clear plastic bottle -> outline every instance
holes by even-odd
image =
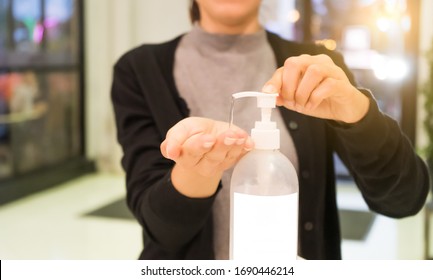
[[[262,120],[257,122],[251,132],[251,136],[255,143],[255,149],[247,154],[238,162],[233,171],[230,190],[231,197],[230,210],[230,259],[239,260],[293,260],[297,258],[298,236],[298,180],[296,171],[293,165],[284,155],[279,152],[279,131],[276,127],[276,123],[271,121],[271,111],[275,106],[276,95],[272,95],[256,92],[244,92],[232,95],[236,98],[251,96],[257,97],[257,103],[262,112]]]

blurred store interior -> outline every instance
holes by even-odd
[[[142,247],[141,230],[125,206],[125,176],[120,166],[121,150],[116,141],[116,132],[110,98],[110,91],[113,63],[127,50],[144,43],[165,41],[189,30],[188,0],[0,0],[0,259],[136,259]],[[432,77],[427,66],[425,53],[433,47],[433,0],[264,0],[260,18],[266,28],[290,40],[312,41],[342,53],[361,86],[372,90],[382,110],[399,121],[402,128],[421,154],[430,143],[423,126],[425,114],[424,100],[420,93],[424,83]],[[342,223],[343,259],[433,259],[433,214],[425,209],[413,217],[397,220],[370,213],[346,170],[336,157],[336,169],[339,180],[338,199]]]

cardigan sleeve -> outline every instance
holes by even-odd
[[[399,218],[416,214],[424,206],[429,190],[429,177],[425,163],[416,153],[409,140],[404,134],[396,121],[380,111],[376,101],[370,91],[357,88],[369,98],[370,102],[369,110],[364,118],[356,124],[350,125],[343,125],[334,121],[327,121],[331,131],[333,147],[349,170],[370,209],[384,215]],[[316,47],[322,52],[330,56],[333,60],[346,74],[353,85],[357,86],[353,75],[345,63],[342,55],[338,53],[329,51],[322,47]]]
[[[358,88],[363,93],[370,99],[370,106],[366,116],[356,124],[345,125],[332,121],[327,122],[330,126],[332,133],[334,149],[345,164],[349,170],[370,209],[381,214],[391,217],[400,218],[416,214],[424,206],[429,190],[429,176],[425,163],[416,153],[411,143],[395,120],[381,112],[374,97],[370,91]],[[356,81],[344,61],[343,57],[338,53],[332,52],[331,56],[336,64],[344,70],[352,84],[356,87]]]
[[[370,98],[370,107],[365,117],[357,123],[352,125],[343,125],[333,122],[329,122],[332,131],[334,147],[339,156],[348,168],[370,209],[381,214],[392,217],[399,218],[416,214],[424,205],[429,189],[429,177],[425,163],[415,152],[408,138],[404,135],[396,121],[380,111],[372,95],[367,90],[360,90]]]
[[[403,217],[416,214],[424,205],[429,191],[429,177],[425,163],[415,152],[409,140],[401,130],[397,122],[379,110],[377,103],[370,91],[361,90],[370,100],[369,111],[363,120],[353,125],[342,125],[334,121],[325,121],[332,147],[337,153],[349,170],[369,207],[376,212],[392,217]],[[325,54],[331,57],[336,65],[344,71],[352,84],[356,86],[355,78],[345,63],[342,54],[329,50],[322,46],[311,44],[299,44],[287,41],[283,42],[274,35],[269,33],[270,41],[273,45],[280,67],[288,56],[306,53],[313,55],[320,54]]]
[[[168,253],[175,253],[184,248],[204,226],[209,216],[215,196],[203,199],[193,199],[182,195],[175,189],[170,179],[173,162],[163,157],[160,152],[160,144],[165,136],[156,124],[155,118],[162,114],[166,117],[172,114],[163,108],[154,108],[155,104],[150,104],[146,94],[164,94],[151,84],[156,80],[148,73],[143,73],[142,68],[138,67],[136,61],[141,61],[140,63],[155,63],[151,57],[141,57],[136,55],[136,51],[124,55],[114,66],[113,80],[111,94],[117,128],[118,141],[122,147],[123,151],[122,165],[126,173],[127,195],[128,206],[136,218],[145,230],[148,238]],[[158,69],[157,65],[147,65],[145,69]]]

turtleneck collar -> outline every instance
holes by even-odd
[[[227,52],[239,52],[243,53],[250,52],[254,51],[260,48],[267,39],[265,30],[262,28],[258,31],[254,33],[249,34],[231,35],[226,34],[210,33],[206,31],[196,22],[188,34],[190,40],[194,42],[197,47],[201,49],[207,49],[208,51]]]

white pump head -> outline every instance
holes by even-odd
[[[260,92],[247,91],[243,92],[236,93],[232,95],[234,99],[242,98],[247,97],[257,97],[257,107],[261,109],[261,121],[256,121],[255,126],[251,131],[251,136],[255,144],[255,149],[264,149],[268,150],[279,149],[280,145],[280,131],[276,128],[276,123],[271,121],[271,116],[272,108],[276,108],[276,98],[279,94],[268,94]]]

